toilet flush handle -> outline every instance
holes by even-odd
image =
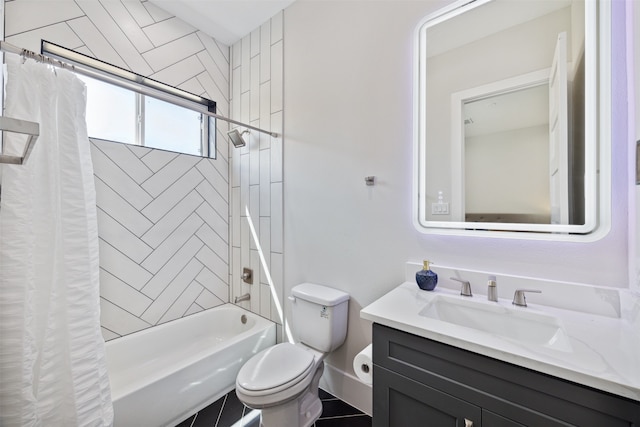
[[[296,299],[294,296],[289,296],[288,298],[291,302],[295,303]]]

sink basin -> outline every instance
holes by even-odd
[[[508,307],[498,303],[483,301],[476,301],[456,296],[440,295],[435,295],[419,313],[421,316],[495,335],[507,339],[530,345],[549,347],[561,351],[571,351],[571,346],[558,319],[554,316],[524,308]]]

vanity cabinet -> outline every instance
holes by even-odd
[[[431,426],[436,427],[514,427],[519,426],[542,427],[568,426],[595,427],[640,427],[640,403],[465,350],[374,323],[373,328],[373,362],[374,366],[373,403],[373,427]]]

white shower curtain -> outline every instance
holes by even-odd
[[[98,243],[94,179],[85,119],[85,87],[73,73],[29,60],[25,62],[8,56],[5,116],[40,122],[40,136],[26,165],[3,165],[2,188],[0,210],[0,427],[23,426],[107,426],[113,423],[113,415],[103,341],[100,328]],[[5,152],[15,153],[16,138],[5,138]]]

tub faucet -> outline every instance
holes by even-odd
[[[235,305],[236,304],[240,302],[250,300],[250,295],[251,294],[247,293],[240,296],[236,296],[234,300]]]

